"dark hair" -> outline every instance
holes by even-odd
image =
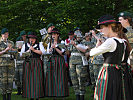
[[[119,38],[125,39],[127,43],[127,48],[129,54],[130,52],[132,49],[132,48],[127,37],[125,33],[121,33],[121,37]]]
[[[131,17],[127,16],[123,16],[122,15],[123,19],[128,19],[128,21],[130,25],[130,27],[131,25],[133,29],[133,19]]]
[[[120,24],[112,23],[111,25],[113,32],[116,32],[120,38],[123,36],[121,36],[124,32],[123,33],[123,28],[122,24]]]
[[[132,49],[128,39],[126,35],[123,31],[123,28],[121,24],[113,23],[111,24],[107,24],[104,26],[108,27],[106,26],[111,25],[113,32],[116,32],[117,33],[119,38],[124,39],[127,41],[127,46],[128,52],[129,54]]]
[[[35,44],[38,44],[39,42],[37,38],[34,39],[36,39]],[[28,43],[30,43],[29,39],[30,37],[28,39]]]

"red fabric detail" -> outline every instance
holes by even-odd
[[[105,82],[103,95],[103,99],[107,98],[105,96],[105,95],[107,84],[107,78],[108,74],[107,67],[106,68],[106,72],[107,70],[106,75]]]
[[[101,88],[103,80],[103,77],[104,73],[102,72],[100,85],[100,89],[99,92],[100,90],[99,95],[99,100],[100,98],[101,92]],[[105,68],[102,69],[105,70]]]
[[[68,69],[68,63],[65,63],[65,64]]]
[[[66,39],[67,44],[70,43],[70,40]]]
[[[30,37],[33,38],[37,38],[37,36],[33,35],[28,35],[29,39]]]
[[[108,20],[106,21],[101,22],[98,24],[103,24],[109,22],[117,22],[114,20]]]

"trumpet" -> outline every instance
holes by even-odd
[[[49,34],[48,34],[42,39],[44,40],[42,40],[45,51],[47,49],[47,45],[49,41],[48,38],[49,38]]]

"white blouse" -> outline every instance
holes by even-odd
[[[47,48],[47,53],[51,53],[49,51],[51,47],[50,48],[50,43],[48,43]],[[66,50],[62,48],[61,47],[61,51],[64,52]],[[57,43],[56,48],[58,45]]]
[[[103,43],[101,45],[90,50],[90,56],[95,56],[108,52],[114,52],[116,50],[117,44],[115,40],[113,39],[115,38],[116,39],[121,43],[123,43],[123,40],[115,37],[112,37],[113,38],[109,38]]]
[[[44,47],[41,42],[39,44],[40,50],[42,53],[42,55],[46,53],[45,49],[44,48]],[[20,54],[21,57],[23,55],[21,54],[25,52],[25,43],[22,47]],[[31,44],[27,43],[27,46],[30,47],[30,45]],[[32,47],[34,48],[38,45],[36,44]]]

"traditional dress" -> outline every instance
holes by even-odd
[[[125,50],[125,56],[123,61],[122,62],[123,73],[123,77],[124,81],[123,79],[123,84],[125,91],[125,95],[124,96],[126,100],[132,100],[133,98],[133,80],[131,72],[131,67],[127,62],[129,55],[129,51],[127,47],[127,43],[128,42],[124,41],[125,43],[125,47],[126,45]]]
[[[45,90],[45,96],[52,97],[65,97],[69,95],[68,82],[66,73],[66,69],[64,57],[59,54],[55,49],[53,49],[52,54],[52,55],[49,59],[47,67],[46,76],[45,87],[46,85]],[[48,46],[48,47],[47,51],[49,51],[48,49],[51,47],[49,43]],[[58,49],[62,51],[64,50],[62,49],[57,46]]]
[[[23,66],[23,79],[22,96],[28,98],[37,98],[44,97],[44,73],[42,60],[39,58],[42,56],[36,53],[31,51],[31,55],[28,59],[24,61]],[[33,48],[37,50],[41,50],[44,55],[44,51],[45,52],[43,45],[40,43],[36,43],[38,44],[34,44],[33,47]],[[29,43],[25,43],[22,48],[21,51],[20,55],[22,55],[22,53],[27,51],[28,50],[29,50],[30,45]]]
[[[93,48],[90,52],[90,56],[95,56],[101,54],[103,54],[104,59],[104,63],[100,70],[96,84],[94,95],[94,100],[124,100],[124,96],[125,92],[123,88],[124,88],[122,84],[123,82],[122,70],[121,63],[124,51],[124,44],[122,40],[114,37],[107,39],[103,44],[96,48]]]

